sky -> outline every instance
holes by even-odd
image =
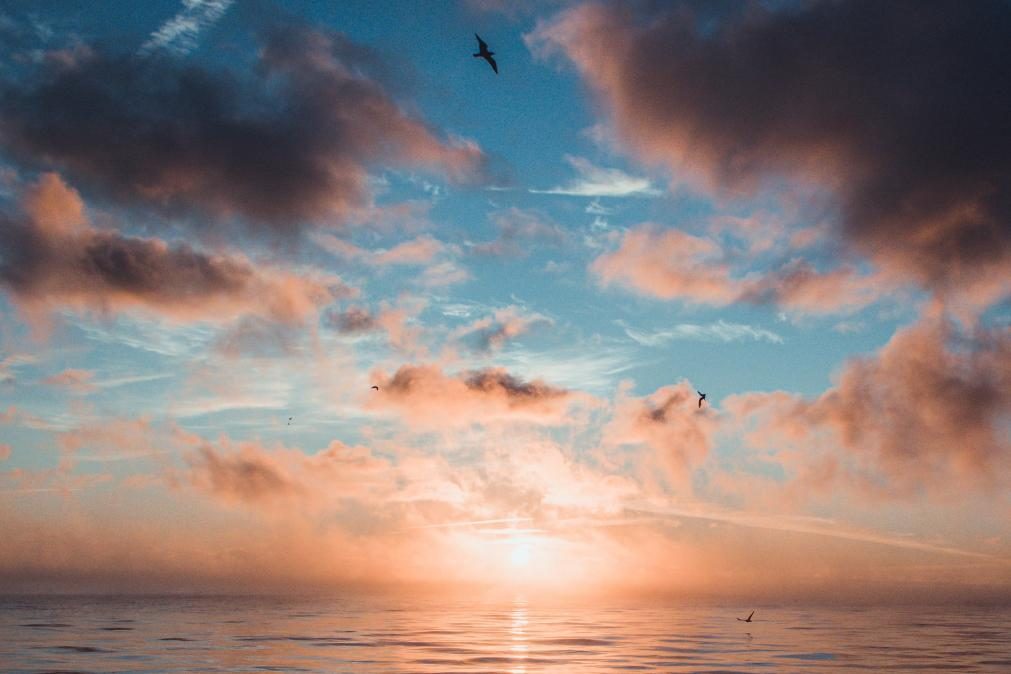
[[[1011,5],[1006,2],[439,2],[271,2],[267,0],[175,0],[37,3],[15,0],[0,4],[0,545],[0,592],[487,591],[688,598],[731,597],[885,601],[1011,600],[1011,120]],[[476,32],[495,53],[499,74],[477,57]]]

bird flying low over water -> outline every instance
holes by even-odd
[[[473,57],[484,58],[490,65],[496,74],[498,74],[497,64],[494,58],[493,59],[494,52],[488,50],[487,44],[475,33],[479,46],[479,52],[474,54]]]
[[[370,387],[372,388],[370,389],[376,390],[376,391],[380,390],[378,386],[374,385]]]
[[[752,622],[752,616],[754,615],[755,611],[753,610],[746,619],[737,618],[738,621],[747,622],[749,623]]]
[[[699,391],[697,391],[697,392],[699,396],[698,407],[701,408],[703,401],[706,400],[706,394]]]

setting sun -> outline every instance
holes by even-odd
[[[513,567],[526,567],[530,564],[531,558],[531,547],[529,543],[523,542],[518,542],[514,544],[510,553],[510,561]]]

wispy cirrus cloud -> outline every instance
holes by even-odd
[[[147,54],[160,50],[182,55],[188,53],[196,48],[200,34],[219,20],[235,1],[233,0],[183,0],[183,9],[153,32],[139,50],[139,54]]]
[[[650,180],[630,175],[619,169],[599,167],[582,157],[566,155],[565,159],[578,173],[579,177],[564,185],[542,190],[530,189],[530,193],[591,197],[612,197],[657,196],[661,194],[660,190],[654,187]]]
[[[765,341],[781,345],[784,341],[782,336],[770,330],[745,324],[729,322],[721,319],[715,322],[706,324],[681,323],[667,330],[645,331],[631,327],[623,321],[617,321],[629,338],[644,346],[659,346],[677,340],[716,341],[724,342],[747,341]]]

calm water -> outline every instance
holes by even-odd
[[[758,607],[753,624],[735,622],[736,609],[724,607],[562,608],[519,601],[498,605],[373,602],[334,600],[199,597],[31,598],[0,598],[0,671],[5,673],[74,672],[555,672],[649,672],[942,671],[1011,672],[1011,612],[1005,608],[839,608]]]

